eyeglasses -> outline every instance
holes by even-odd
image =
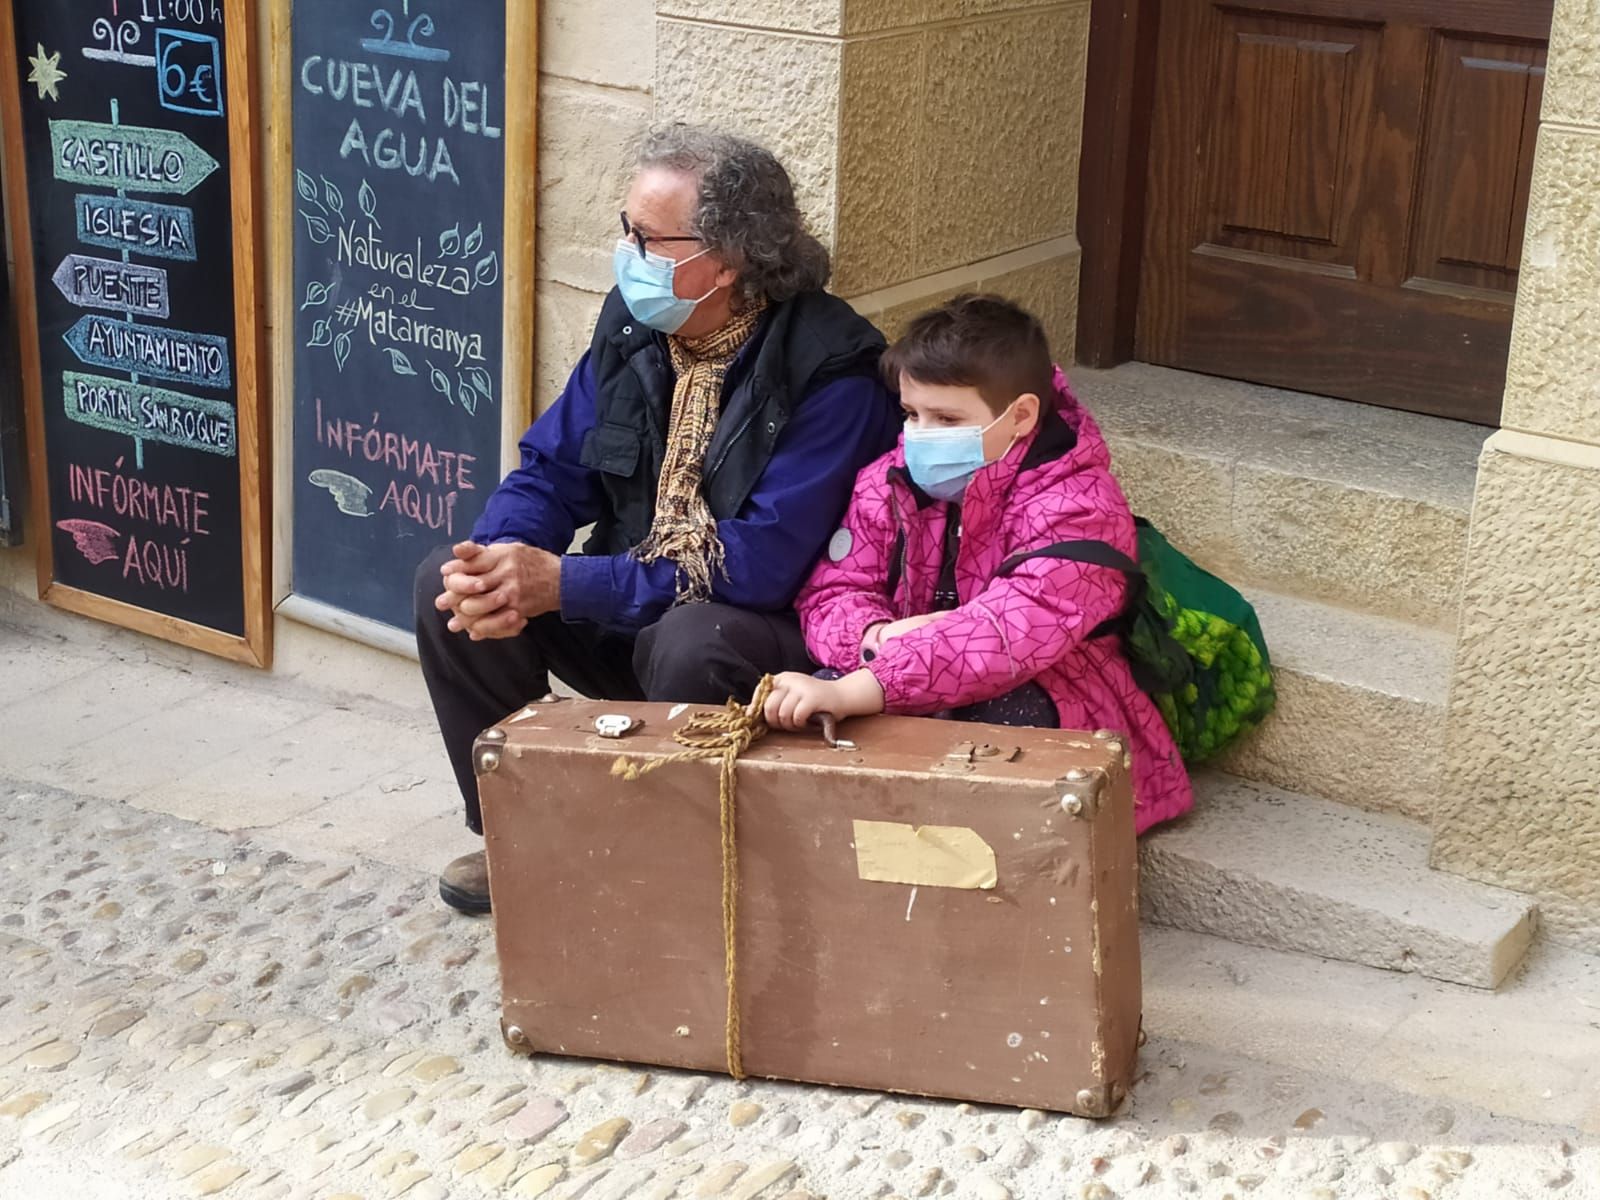
[[[704,240],[700,237],[683,235],[665,236],[647,236],[631,224],[625,211],[620,216],[624,236],[634,241],[637,245],[641,259],[647,257],[647,244],[653,242],[659,243],[674,242],[700,242]]]

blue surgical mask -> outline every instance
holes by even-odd
[[[614,253],[614,272],[618,288],[631,314],[644,325],[669,335],[677,332],[689,318],[698,304],[718,290],[716,286],[697,299],[678,298],[674,289],[674,276],[676,267],[708,253],[708,248],[679,261],[653,253],[639,254],[637,243],[625,238],[620,240]]]
[[[973,477],[987,462],[983,446],[983,436],[1003,418],[1003,414],[988,426],[962,426],[950,428],[907,429],[904,434],[904,450],[907,469],[914,483],[935,500],[950,502],[960,501]]]

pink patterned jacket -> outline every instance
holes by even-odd
[[[1027,559],[1009,577],[997,577],[998,567],[1011,555],[1069,540],[1099,539],[1136,558],[1136,535],[1129,506],[1110,468],[1110,455],[1099,430],[1057,369],[1057,408],[1000,460],[980,470],[965,493],[956,577],[960,605],[936,623],[885,643],[869,667],[882,685],[890,713],[926,714],[994,698],[1035,680],[1057,704],[1062,729],[1119,729],[1131,738],[1138,832],[1191,809],[1191,785],[1166,725],[1152,701],[1137,687],[1114,637],[1086,638],[1091,629],[1120,612],[1127,587],[1123,576],[1107,568],[1046,557]],[[861,471],[844,525],[796,601],[810,652],[820,665],[846,672],[861,667],[861,641],[869,626],[932,611],[940,571],[946,522],[952,509],[911,489],[901,447]]]

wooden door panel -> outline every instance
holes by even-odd
[[[1137,352],[1151,361],[1365,401],[1493,423],[1498,419],[1552,2],[1543,0],[1161,0]]]
[[[1349,177],[1359,166],[1350,153],[1367,119],[1372,82],[1374,45],[1369,31],[1312,22],[1225,12],[1219,93],[1228,98],[1222,119],[1216,123],[1221,164],[1213,210],[1215,218],[1204,239],[1218,246],[1353,265],[1348,203],[1357,190]]]
[[[1413,281],[1495,292],[1510,303],[1514,295],[1527,199],[1525,165],[1530,168],[1544,71],[1544,49],[1524,42],[1493,42],[1447,34],[1439,36],[1433,57],[1421,190],[1414,212],[1417,223],[1411,274]]]
[[[1374,103],[1374,116],[1361,197],[1357,277],[1379,288],[1399,288],[1411,275],[1407,233],[1411,225],[1410,206],[1420,166],[1417,149],[1422,133],[1424,73],[1418,64],[1425,62],[1432,38],[1428,29],[1400,24],[1383,28]]]
[[[1233,258],[1197,254],[1188,281],[1190,299],[1204,316],[1186,325],[1179,348],[1183,369],[1237,378],[1303,392],[1365,401],[1432,415],[1492,422],[1500,404],[1510,330],[1501,307],[1458,295],[1439,297],[1413,289],[1387,289],[1374,296],[1369,286],[1352,277],[1321,276],[1308,289],[1305,275],[1273,271],[1264,286],[1256,264]],[[1483,361],[1500,363],[1498,376],[1483,369]],[[1273,346],[1272,354],[1261,353],[1264,343]]]

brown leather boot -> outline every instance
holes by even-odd
[[[491,908],[486,855],[483,850],[454,859],[440,875],[439,886],[441,897],[446,904],[462,912],[474,914],[488,913]]]

